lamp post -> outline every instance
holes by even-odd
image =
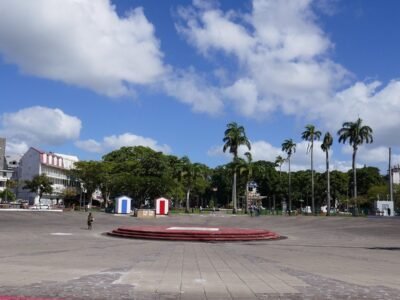
[[[82,184],[79,180],[80,192],[80,203],[79,201],[80,205],[79,211],[81,211],[82,207]]]

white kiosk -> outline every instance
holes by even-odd
[[[156,215],[167,215],[169,210],[169,200],[165,198],[162,197],[155,200],[156,208]]]
[[[375,207],[376,215],[387,216],[391,217],[395,216],[394,207],[394,203],[391,201],[375,201]]]
[[[131,212],[131,198],[126,196],[121,196],[117,198],[116,197],[115,209],[115,213],[118,214],[130,214]]]

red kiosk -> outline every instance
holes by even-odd
[[[156,215],[167,215],[169,210],[169,200],[165,198],[162,197],[155,200],[156,208]]]

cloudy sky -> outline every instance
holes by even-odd
[[[112,1],[104,0],[35,0],[5,0],[0,2],[0,136],[7,137],[7,153],[24,153],[31,145],[45,150],[77,155],[82,159],[98,159],[106,153],[122,146],[144,145],[163,152],[179,156],[188,155],[192,161],[205,163],[212,167],[229,161],[230,157],[222,152],[222,138],[227,123],[235,121],[244,126],[251,142],[254,159],[274,160],[280,152],[282,141],[291,137],[298,145],[293,158],[294,169],[309,168],[308,144],[300,139],[305,125],[313,124],[324,133],[328,131],[335,136],[335,143],[331,152],[333,169],[347,170],[351,165],[351,149],[346,145],[338,144],[336,133],[344,121],[354,121],[359,117],[374,130],[374,143],[360,147],[357,164],[376,166],[384,173],[387,168],[388,146],[393,148],[395,164],[400,162],[400,68],[399,1],[389,0],[383,5],[377,0],[360,1],[320,0],[189,1],[129,0]],[[317,169],[324,169],[324,155],[317,141],[315,153]]]

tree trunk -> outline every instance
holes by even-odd
[[[326,162],[327,180],[327,216],[331,215],[330,214],[331,206],[330,187],[330,180],[329,163],[329,156],[327,148],[326,150]]]
[[[357,194],[357,186],[356,169],[356,156],[357,148],[353,148],[352,166],[353,170],[353,184],[354,190],[353,194],[354,200],[354,211],[355,215],[358,215],[358,211]]]
[[[292,208],[291,195],[291,169],[290,158],[288,159],[289,173],[288,171],[289,179],[289,188],[288,192],[289,208],[289,216],[291,213]]]
[[[235,169],[234,174],[233,180],[232,195],[233,209],[232,213],[235,214],[236,214],[237,210],[237,206],[236,191],[236,178],[237,176],[236,171]]]
[[[244,204],[245,214],[249,213],[248,212],[248,184],[249,180],[248,179],[246,183],[245,198],[245,206]]]
[[[188,189],[186,195],[186,208],[185,212],[188,213],[189,213],[190,207],[190,189]]]
[[[104,206],[105,204],[105,208],[108,208],[109,204],[108,206],[109,200],[109,198],[111,193],[109,192],[104,193],[106,194],[106,196],[104,200],[105,200]]]
[[[276,207],[276,198],[274,193],[273,198],[273,213],[271,214],[275,215]]]
[[[39,200],[38,198],[39,205],[39,209],[41,206],[41,200],[43,193],[40,189],[39,192]]]
[[[311,142],[311,188],[312,206],[312,211],[315,216],[316,214],[315,206],[314,189],[314,176],[313,159],[313,139]]]

